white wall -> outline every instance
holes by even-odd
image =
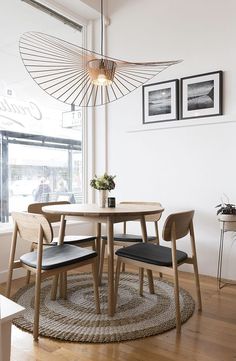
[[[216,272],[219,240],[219,227],[214,206],[219,203],[223,193],[227,194],[231,202],[236,202],[236,143],[235,139],[236,129],[236,72],[235,63],[236,53],[235,46],[236,24],[235,19],[236,5],[235,0],[200,0],[196,1],[190,0],[119,0],[109,0],[108,15],[112,21],[107,30],[108,34],[107,55],[130,61],[147,61],[184,59],[184,62],[165,71],[148,83],[152,83],[220,70],[224,70],[224,116],[195,119],[169,123],[142,125],[142,92],[141,88],[120,100],[108,105],[108,171],[116,176],[117,186],[114,195],[120,200],[156,200],[161,202],[165,208],[163,219],[172,211],[186,209],[195,209],[195,227],[200,273],[215,276]],[[236,279],[235,259],[236,255],[236,242],[228,235],[225,245],[224,275],[229,278]],[[183,248],[187,249],[187,243],[182,241]]]

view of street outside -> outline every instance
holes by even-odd
[[[55,200],[59,198],[67,199],[73,202],[78,202],[82,201],[82,154],[78,151],[73,151],[71,156],[72,160],[71,170],[69,170],[70,163],[69,160],[69,151],[66,149],[60,149],[18,144],[9,144],[9,151],[9,212],[14,211],[25,211],[31,202]],[[72,179],[69,179],[69,174],[72,174]]]

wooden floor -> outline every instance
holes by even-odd
[[[134,341],[106,344],[85,344],[62,342],[58,342],[44,338],[40,338],[38,343],[33,342],[32,335],[22,331],[13,326],[12,339],[12,354],[11,361],[122,361],[212,361],[236,361],[236,286],[230,286],[224,287],[221,291],[217,291],[216,286],[216,279],[208,277],[201,277],[201,286],[203,302],[203,310],[201,314],[196,311],[192,317],[182,326],[182,333],[178,339],[174,329],[163,334]],[[190,292],[195,299],[194,285],[192,274],[181,273],[181,286]],[[23,280],[18,280],[13,284],[16,289],[23,284]],[[0,285],[0,293],[4,293],[4,285]]]

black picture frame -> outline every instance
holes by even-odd
[[[152,84],[144,85],[142,88],[142,95],[143,117],[143,124],[157,123],[159,122],[174,121],[179,119],[179,79],[172,79],[174,80],[165,81]]]
[[[205,117],[218,116],[223,114],[223,71],[218,71],[185,77],[180,79],[180,85],[181,103],[180,110],[181,108],[180,117],[182,119],[189,119],[194,118]]]

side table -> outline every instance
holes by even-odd
[[[218,219],[220,223],[220,237],[219,252],[218,256],[217,275],[217,281],[218,289],[220,289],[224,287],[224,286],[228,284],[232,285],[236,285],[236,282],[226,281],[228,282],[223,282],[222,279],[222,268],[223,260],[224,240],[224,236],[226,232],[236,232],[236,217],[235,215],[231,215],[221,214]]]
[[[11,328],[12,320],[19,314],[24,310],[24,308],[7,298],[1,295],[0,296],[0,361],[10,361],[11,347]]]

